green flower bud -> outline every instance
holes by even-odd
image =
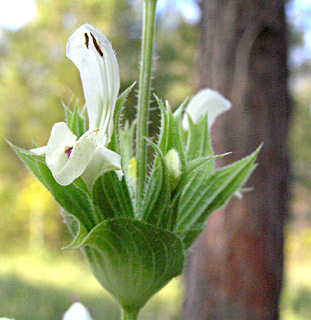
[[[136,185],[136,178],[137,166],[137,162],[135,157],[132,157],[129,161],[129,175],[134,186]]]
[[[173,191],[176,187],[180,178],[181,174],[181,163],[180,158],[178,153],[175,149],[171,149],[165,156],[165,160],[167,165],[170,177],[171,190],[172,189]]]

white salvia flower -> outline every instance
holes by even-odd
[[[30,150],[37,155],[46,155],[46,162],[56,181],[61,185],[68,185],[81,176],[85,183],[90,187],[98,175],[102,172],[110,170],[116,170],[120,180],[122,178],[121,163],[120,155],[106,148],[111,138],[113,127],[113,116],[120,85],[120,80],[118,64],[116,58],[109,41],[89,24],[85,24],[78,28],[71,36],[68,41],[66,52],[67,57],[73,61],[79,70],[83,87],[89,121],[89,130],[78,139],[70,130],[64,122],[57,123],[53,126],[47,146]]]
[[[187,113],[194,123],[198,123],[201,118],[207,114],[208,116],[208,127],[211,128],[217,117],[231,108],[231,103],[225,98],[216,91],[209,89],[203,89],[194,96],[191,100],[186,108],[185,113],[183,119],[183,127],[185,130],[189,130],[189,123]]]
[[[102,34],[97,31],[89,24],[85,24],[80,27],[72,34],[67,43],[66,54],[68,58],[74,62],[80,73],[85,98],[89,122],[89,129],[100,129],[103,144],[109,143],[113,128],[113,114],[120,86],[120,78],[117,60],[109,41]]]
[[[92,319],[89,313],[85,307],[80,303],[77,302],[72,305],[64,315],[63,318],[63,320],[92,320]]]
[[[65,185],[69,184],[83,173],[89,163],[93,158],[97,144],[97,138],[98,130],[90,131],[90,130],[83,134],[79,139],[72,133],[64,122],[54,124],[52,128],[51,135],[47,145],[46,156],[46,162],[52,173],[56,181],[61,185]]]

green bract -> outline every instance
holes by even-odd
[[[114,100],[119,87],[117,65],[113,52],[107,40],[88,25],[76,32],[74,45],[79,49],[79,66],[86,99],[86,106],[90,128],[86,129],[86,113],[78,111],[76,106],[73,112],[66,107],[66,123],[61,124],[55,141],[53,130],[46,150],[40,148],[27,151],[11,145],[14,150],[27,167],[47,189],[62,208],[64,219],[73,236],[73,242],[65,248],[82,250],[95,276],[104,288],[112,294],[122,307],[123,311],[134,319],[139,311],[152,296],[172,279],[182,273],[185,256],[188,250],[203,229],[206,220],[212,212],[224,206],[232,195],[240,189],[255,168],[255,160],[259,149],[249,156],[224,168],[215,170],[213,162],[221,156],[213,155],[208,128],[219,114],[230,108],[230,103],[213,90],[207,89],[195,96],[186,107],[186,101],[174,113],[168,103],[164,106],[157,97],[162,119],[158,142],[147,141],[154,150],[154,159],[151,163],[142,198],[136,196],[136,161],[138,150],[134,153],[134,138],[135,124],[120,126],[120,114],[132,86]],[[94,74],[96,65],[100,68],[97,80],[91,79],[85,66],[91,66]],[[71,160],[71,168],[76,170],[74,174],[67,169]],[[93,138],[84,140],[88,132]],[[213,116],[208,122],[208,114]],[[61,131],[65,136],[62,140]]]

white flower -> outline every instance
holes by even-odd
[[[89,122],[89,130],[78,139],[70,130],[64,122],[54,124],[47,146],[42,148],[32,149],[31,151],[38,155],[46,155],[46,162],[56,181],[61,185],[68,185],[80,176],[90,188],[96,177],[102,172],[110,170],[117,170],[118,177],[122,179],[121,162],[120,155],[106,148],[111,138],[113,127],[113,116],[120,85],[119,69],[116,57],[108,40],[90,25],[86,24],[80,27],[72,34],[67,43],[66,54],[68,58],[72,60],[79,69],[84,93]]]
[[[80,27],[72,34],[67,43],[66,54],[68,58],[74,62],[80,73],[85,98],[89,122],[89,129],[100,129],[103,144],[109,143],[113,128],[113,114],[120,86],[120,80],[119,69],[116,57],[108,40],[102,34],[97,31],[89,24],[85,24]]]
[[[208,116],[208,127],[211,128],[217,117],[231,108],[231,103],[216,91],[209,89],[204,89],[197,93],[191,100],[186,108],[185,113],[183,119],[183,127],[185,130],[189,130],[189,123],[187,113],[194,123],[198,123],[201,118],[207,114]]]
[[[80,303],[77,302],[72,305],[64,315],[63,318],[63,320],[92,320],[92,319],[89,313],[85,307]]]
[[[65,185],[69,184],[83,173],[89,163],[93,158],[97,144],[97,138],[98,130],[88,131],[79,139],[72,133],[64,122],[54,124],[52,128],[51,135],[47,145],[46,156],[46,162],[52,173],[56,181],[61,185]]]

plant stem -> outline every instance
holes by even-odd
[[[137,211],[139,212],[146,182],[147,168],[147,142],[145,138],[148,136],[149,107],[150,103],[151,80],[152,72],[153,53],[155,29],[156,6],[157,0],[144,0],[144,11],[143,34],[141,64],[138,103],[138,117],[136,139],[136,153],[137,165],[136,188],[136,199]]]
[[[121,315],[121,320],[137,320],[138,315],[138,311],[135,310],[131,311],[126,310],[122,308]]]

